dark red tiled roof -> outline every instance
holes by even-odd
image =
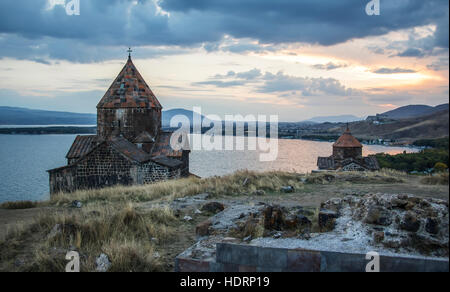
[[[97,136],[95,135],[88,135],[86,136],[77,136],[69,151],[66,156],[66,158],[70,159],[74,159],[79,158],[83,156],[89,152],[97,143]]]
[[[333,147],[350,148],[358,148],[363,147],[361,143],[353,136],[348,128],[347,129],[345,133],[333,144]]]
[[[130,57],[122,70],[114,81],[97,106],[97,108],[113,109],[116,108],[156,108],[161,109],[162,107],[158,100],[136,68]]]
[[[130,159],[136,161],[140,163],[149,161],[151,159],[150,155],[141,149],[140,149],[134,144],[122,137],[117,137],[107,142],[113,147],[113,148],[121,153]]]

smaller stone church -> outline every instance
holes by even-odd
[[[80,189],[90,189],[116,185],[136,185],[189,176],[189,154],[188,145],[184,145],[182,150],[173,150],[170,143],[172,132],[166,132],[161,129],[161,122],[162,106],[140,74],[133,63],[130,55],[126,64],[103,97],[97,105],[97,135],[77,136],[66,157],[68,165],[60,168],[48,170],[50,178],[50,193],[71,192]],[[181,141],[187,141],[185,136]]]
[[[377,159],[373,156],[363,157],[362,152],[363,145],[352,135],[348,126],[346,130],[338,140],[333,145],[333,154],[328,157],[318,157],[317,165],[320,170],[356,171],[374,171],[380,169]]]

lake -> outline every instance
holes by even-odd
[[[65,156],[77,135],[0,135],[0,202],[24,200],[45,200],[49,198],[48,174],[46,170],[66,165]],[[279,150],[277,160],[272,162],[259,162],[260,151],[192,151],[190,158],[190,166],[191,172],[202,177],[229,174],[237,170],[246,169],[259,171],[272,170],[279,170],[301,172],[309,172],[316,169],[316,160],[318,156],[330,156],[332,143],[301,140],[289,140],[279,139],[278,144]],[[396,154],[404,151],[411,152],[416,150],[409,148],[379,146],[375,145],[364,145],[364,155],[382,152]]]

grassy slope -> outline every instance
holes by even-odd
[[[176,198],[195,195],[201,193],[209,193],[212,198],[231,201],[236,199],[265,201],[270,203],[289,202],[300,205],[317,206],[323,201],[333,197],[356,193],[364,194],[370,192],[410,192],[418,195],[440,197],[448,200],[448,186],[423,185],[418,177],[408,176],[402,173],[387,171],[371,173],[342,173],[334,174],[331,180],[324,174],[305,175],[279,172],[259,173],[244,171],[229,176],[204,179],[191,178],[143,186],[110,188],[98,190],[82,191],[68,195],[62,194],[55,196],[48,202],[40,203],[35,211],[38,215],[26,224],[18,224],[0,244],[0,271],[63,271],[66,263],[65,255],[68,250],[78,250],[82,257],[81,267],[83,271],[95,271],[95,258],[101,253],[106,253],[112,262],[111,271],[172,271],[175,256],[195,242],[195,225],[206,219],[206,215],[197,215],[192,222],[183,221],[183,215],[176,217],[171,209],[164,207]],[[280,187],[292,184],[297,191],[293,194],[283,194],[279,192]],[[72,200],[79,200],[84,204],[81,209],[69,208]],[[49,236],[56,223],[61,227],[61,232],[53,236]],[[264,190],[267,195],[255,197],[251,194],[256,190]],[[6,210],[10,212],[18,212],[22,210]]]

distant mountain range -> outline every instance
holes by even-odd
[[[332,123],[342,123],[358,121],[365,119],[363,118],[352,115],[340,115],[336,116],[325,116],[315,117],[302,122],[321,123],[329,122]]]
[[[67,112],[52,111],[29,109],[25,108],[11,107],[0,106],[0,125],[94,125],[97,123],[96,118],[96,114],[75,113]]]
[[[190,123],[193,127],[194,123],[194,114],[192,111],[184,109],[170,109],[172,110],[163,111],[162,116],[162,126],[167,128],[170,127],[170,122],[172,118],[178,115],[184,116],[189,118]],[[205,122],[205,124],[208,120],[202,115],[200,119],[202,123]]]
[[[383,118],[393,119],[396,120],[413,118],[417,117],[430,115],[434,113],[449,109],[449,103],[432,107],[434,106],[422,105],[410,105],[401,107],[378,115]]]
[[[23,108],[0,106],[0,125],[76,125],[96,125],[97,123],[96,114],[77,113],[53,111],[39,110]],[[177,115],[183,115],[189,118],[191,125],[193,125],[193,112],[185,109],[173,109],[171,110],[163,111],[162,120],[163,127],[170,127],[170,120]],[[206,117],[202,116],[200,120],[204,121]]]

